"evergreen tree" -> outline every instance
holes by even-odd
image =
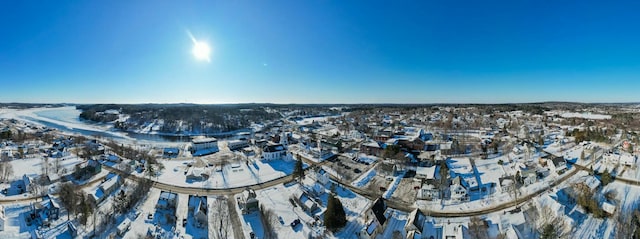
[[[345,226],[347,221],[346,218],[346,214],[342,205],[341,201],[332,194],[330,194],[328,200],[327,208],[324,215],[324,223],[327,229],[334,231]]]
[[[556,233],[557,234],[555,226],[552,224],[550,223],[545,226],[544,227],[542,233],[540,237],[542,239],[556,239],[557,237]]]
[[[608,169],[603,173],[602,173],[601,177],[602,185],[605,186],[607,185],[612,181],[612,177],[608,170]]]
[[[297,159],[294,168],[293,176],[298,178],[298,180],[302,180],[303,176],[304,178],[304,173],[303,164],[301,159]]]

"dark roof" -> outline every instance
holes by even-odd
[[[566,163],[563,157],[556,157],[552,158],[552,160],[554,164],[554,165],[558,166],[560,162],[561,163]]]
[[[283,151],[285,150],[283,145],[279,144],[275,144],[277,145],[269,145],[265,147],[263,151],[266,152],[276,152]]]
[[[371,208],[376,218],[380,224],[380,225],[384,225],[386,218],[384,214],[384,211],[385,213],[387,207],[385,202],[383,198],[378,198],[374,203]]]

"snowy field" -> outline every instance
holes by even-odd
[[[576,118],[591,119],[598,120],[611,119],[611,115],[597,114],[590,113],[586,112],[587,113],[566,112],[561,114],[561,117],[566,118]]]
[[[289,175],[293,172],[293,166],[296,161],[288,160],[273,160],[269,161],[255,160],[250,163],[232,163],[220,168],[213,167],[204,167],[201,169],[210,174],[209,178],[203,181],[191,180],[187,180],[185,172],[187,171],[188,165],[193,160],[164,160],[162,162],[165,168],[157,178],[151,178],[154,180],[172,185],[188,187],[209,188],[232,188],[258,184]]]

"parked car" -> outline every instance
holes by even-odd
[[[296,220],[292,221],[290,225],[292,226],[290,227],[295,227],[300,224],[300,220],[298,219],[294,219]]]
[[[361,173],[362,171],[360,169],[356,168],[352,171],[354,171],[354,173]]]
[[[148,219],[151,220],[153,219],[153,214],[151,213],[148,214]]]
[[[379,186],[380,191],[384,192],[384,191],[388,190],[386,188],[381,186],[380,188]]]

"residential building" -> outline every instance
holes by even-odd
[[[550,170],[552,172],[556,172],[554,173],[560,174],[567,170],[566,163],[564,157],[557,157],[553,156],[549,159],[547,159],[547,166]]]
[[[360,148],[360,152],[368,155],[379,156],[381,156],[383,151],[383,150],[379,144],[379,143],[373,140],[369,140],[361,144]]]
[[[197,138],[192,140],[191,149],[192,155],[195,156],[201,156],[215,153],[219,151],[218,144],[218,142],[216,138],[207,138],[201,137],[203,138]]]
[[[425,216],[419,209],[414,209],[409,215],[405,224],[404,229],[407,233],[408,234],[412,231],[419,233],[421,233],[423,230],[426,217]]]
[[[417,199],[424,200],[432,200],[439,199],[440,197],[440,190],[436,188],[433,184],[425,183],[424,182],[422,186],[417,193]]]
[[[452,184],[450,186],[451,199],[455,201],[467,201],[469,200],[468,189],[464,186],[462,182],[462,179],[459,175],[452,180]]]
[[[178,195],[175,193],[165,191],[161,191],[158,202],[157,201],[156,208],[161,209],[170,209],[175,210],[176,207],[178,202]]]
[[[420,167],[416,167],[416,173],[415,177],[420,179],[424,179],[431,180],[435,179],[436,166],[426,167],[422,167],[418,166]]]
[[[325,169],[321,167],[318,171],[317,169],[316,178],[317,182],[325,186],[329,183],[330,179],[330,175],[329,174]]]
[[[255,210],[259,210],[259,202],[257,198],[256,199],[256,194],[254,190],[252,189],[246,189],[242,194],[241,196],[237,198],[237,202],[243,214],[247,214]]]
[[[501,187],[501,191],[504,192],[509,193],[513,192],[516,187],[516,182],[513,180],[514,178],[510,176],[506,176],[508,177],[503,177],[499,178],[500,185]]]
[[[45,196],[42,201],[33,203],[31,205],[31,219],[39,218],[43,226],[47,226],[50,225],[50,222],[59,218],[60,206],[56,202],[52,200],[51,196]]]
[[[249,146],[249,144],[247,140],[243,140],[238,139],[234,140],[231,140],[227,142],[227,147],[231,150],[239,150]]]
[[[196,196],[190,195],[189,198],[189,210],[191,210],[194,218],[196,222],[196,226],[204,228],[208,223],[208,210],[207,197],[205,196]]]
[[[94,204],[98,204],[100,203],[112,193],[122,184],[122,180],[120,176],[116,175],[110,174],[112,176],[107,179],[107,180],[100,184],[98,188],[92,193],[88,196],[91,201],[92,199]]]
[[[359,238],[364,239],[373,239],[384,231],[386,225],[387,219],[386,212],[387,206],[383,198],[377,198],[373,203],[371,207],[366,210],[364,217],[364,223],[365,227],[359,233]]]
[[[268,145],[263,148],[262,159],[265,160],[274,160],[283,159],[285,158],[287,154],[287,150],[283,145],[279,144],[274,144],[276,145]]]

